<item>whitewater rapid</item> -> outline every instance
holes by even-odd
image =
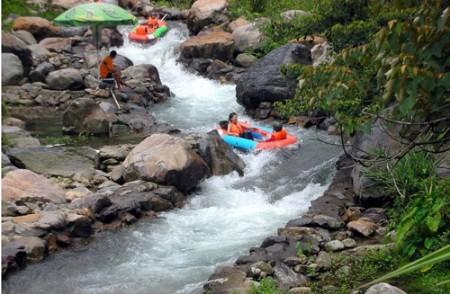
[[[201,293],[203,284],[217,265],[232,263],[238,256],[247,252],[250,247],[259,245],[265,237],[275,234],[277,227],[282,226],[290,219],[303,213],[307,210],[311,201],[321,195],[329,183],[334,171],[334,163],[339,153],[338,147],[320,143],[315,140],[317,134],[312,131],[288,128],[299,137],[301,144],[292,148],[255,154],[240,154],[246,163],[245,176],[240,178],[236,173],[205,180],[183,208],[163,213],[155,220],[143,220],[118,232],[103,232],[89,245],[82,249],[70,250],[51,255],[45,262],[28,266],[25,270],[10,276],[3,284],[3,293],[57,293],[72,294],[134,293],[138,294]],[[162,82],[168,86],[174,94],[170,101],[151,109],[158,121],[166,121],[183,130],[210,131],[219,120],[226,119],[229,112],[236,111],[243,116],[243,109],[236,102],[234,85],[223,85],[192,73],[176,62],[179,45],[188,37],[186,28],[180,27],[171,30],[165,38],[149,49],[127,43],[116,51],[126,56],[136,64],[151,63],[157,66]]]

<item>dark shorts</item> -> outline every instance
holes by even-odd
[[[108,73],[106,77],[105,78],[105,79],[109,79],[113,78],[113,76],[111,72],[109,73]]]
[[[240,134],[240,137],[247,139],[252,140],[254,139],[253,134],[249,131],[245,131],[244,133]]]

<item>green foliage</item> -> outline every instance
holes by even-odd
[[[195,0],[154,0],[156,1],[152,1],[159,6],[174,7],[176,7],[182,9],[189,9],[192,5],[194,1]]]
[[[339,23],[332,26],[331,29],[326,32],[326,36],[329,41],[333,44],[333,50],[340,51],[347,46],[353,47],[367,43],[370,38],[377,30],[377,26],[374,22],[357,20],[345,25]]]
[[[307,11],[311,10],[313,6],[313,0],[281,0],[277,1],[265,0],[229,0],[229,10],[230,14],[233,18],[237,18],[243,16],[248,19],[252,19],[258,17],[264,16],[265,17],[278,17],[280,13],[287,10],[296,9]]]
[[[373,63],[368,63],[369,57],[373,54],[370,48],[363,49],[347,49],[341,54],[337,55],[335,60],[331,63],[322,65],[315,67],[306,65],[302,66],[301,70],[297,69],[294,71],[303,73],[299,77],[299,86],[295,98],[287,101],[277,102],[275,105],[277,109],[282,115],[287,116],[302,114],[306,114],[310,111],[319,111],[329,115],[334,115],[339,123],[347,134],[351,134],[355,131],[364,128],[366,117],[361,116],[362,110],[374,110],[380,108],[380,103],[377,103],[378,91],[376,84],[372,83],[376,76],[376,71]]]
[[[412,272],[417,271],[420,269],[429,269],[433,266],[440,263],[450,260],[450,245],[447,245],[413,262],[411,262],[391,272],[360,287],[361,288],[365,288],[371,285],[394,278],[405,275]]]
[[[397,235],[396,240],[398,247],[402,253],[409,257],[416,255],[420,256],[437,249],[450,242],[450,179],[441,179],[437,177],[435,173],[436,167],[435,160],[431,154],[422,152],[411,152],[399,161],[393,169],[372,171],[369,175],[377,181],[384,184],[387,193],[394,194],[398,191],[399,195],[394,199],[394,205],[389,214],[392,225],[396,227]]]
[[[254,285],[252,285],[252,287],[249,293],[250,294],[285,294],[285,292],[279,289],[274,279],[270,278],[265,278],[261,280],[258,286]]]

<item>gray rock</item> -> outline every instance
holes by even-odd
[[[8,247],[13,248],[20,249],[22,248],[26,253],[26,259],[30,261],[39,261],[43,260],[47,253],[47,245],[44,240],[37,237],[23,237],[8,244]]]
[[[333,252],[342,250],[346,247],[344,245],[341,241],[335,240],[333,240],[326,243],[325,244],[325,248],[327,251],[331,251]]]
[[[311,288],[307,287],[294,287],[296,288],[291,288],[288,292],[288,294],[311,294],[312,292]]]
[[[248,24],[241,26],[237,28],[232,32],[232,36],[235,43],[235,46],[238,52],[243,52],[246,50],[258,50],[261,46],[262,36],[263,36],[259,29],[260,23],[256,22],[253,22]]]
[[[126,78],[138,80],[140,81],[149,79],[150,80],[156,83],[161,85],[161,81],[159,75],[159,73],[156,67],[150,64],[141,64],[139,65],[131,66],[126,68],[122,73],[123,77]]]
[[[35,227],[39,229],[47,230],[56,229],[54,230],[60,229],[64,227],[66,223],[66,215],[64,212],[60,211],[44,211],[40,213],[40,217],[38,221],[34,224]]]
[[[258,60],[257,57],[254,56],[246,53],[241,53],[236,57],[236,61],[237,65],[242,66],[240,67],[248,68]]]
[[[106,114],[103,110],[96,102],[96,101],[90,98],[80,98],[72,101],[68,108],[64,111],[62,121],[63,119],[63,132],[71,134],[79,134],[81,133],[102,136],[109,135],[111,126],[113,122],[117,121],[118,118],[113,114]]]
[[[301,217],[290,221],[287,224],[287,226],[292,227],[313,226],[311,227],[317,226],[322,227],[326,229],[338,229],[344,226],[344,223],[340,220],[336,218],[325,215],[319,214],[306,214]]]
[[[365,293],[366,294],[405,294],[407,293],[398,288],[387,283],[379,283],[370,287]]]
[[[304,286],[307,282],[308,281],[306,277],[293,271],[287,266],[282,263],[277,263],[273,269],[274,271],[274,276],[278,281],[279,287],[284,290],[286,290],[295,287]]]
[[[215,271],[210,277],[208,282],[204,286],[205,293],[206,292],[217,294],[228,294],[234,291],[241,294],[244,294],[249,292],[253,283],[252,283],[251,279],[246,279],[246,272],[240,269],[229,266],[220,266],[215,269]]]
[[[191,33],[196,34],[206,27],[210,25],[226,23],[228,19],[226,15],[226,10],[228,6],[228,2],[225,0],[208,1],[202,0],[198,0],[193,3],[191,8],[188,13],[187,24],[189,29]]]
[[[286,77],[280,72],[280,67],[284,64],[292,64],[296,63],[311,64],[310,52],[305,46],[294,44],[289,44],[274,50],[259,60],[249,68],[247,72],[243,74],[237,82],[237,87],[236,87],[238,102],[248,108],[253,109],[257,108],[260,102],[267,101],[273,102],[287,99],[293,97],[297,86],[297,80]]]
[[[32,55],[30,49],[28,49],[26,44],[20,39],[8,32],[2,31],[2,53],[11,53],[17,56],[21,61],[24,68],[24,73],[27,74],[33,63]]]
[[[319,252],[318,256],[315,262],[317,265],[319,269],[323,269],[326,270],[330,268],[332,264],[332,262],[330,254],[324,251],[320,251],[322,252]]]
[[[122,145],[111,145],[103,146],[99,151],[99,155],[101,160],[110,159],[110,158],[114,159],[118,161],[123,161],[130,152],[135,146],[130,144],[126,144]]]
[[[13,31],[12,34],[23,41],[25,44],[30,45],[37,44],[37,42],[33,35],[29,32],[24,30],[19,30],[17,31]]]
[[[43,46],[39,44],[32,44],[34,45],[29,45],[28,48],[31,52],[33,59],[38,60],[46,59],[49,55],[50,57],[50,52]]]
[[[48,62],[44,62],[40,64],[39,64],[35,69],[30,72],[29,77],[31,81],[36,82],[45,82],[46,76],[51,72],[55,70],[55,69],[54,65]]]
[[[89,147],[73,147],[55,146],[53,147],[18,148],[11,149],[8,154],[15,165],[21,168],[29,169],[37,173],[50,175],[53,176],[72,177],[76,173],[91,168],[96,168],[98,164],[98,155],[96,151]]]
[[[286,20],[289,21],[299,17],[303,17],[306,16],[311,15],[311,14],[305,11],[301,10],[290,10],[280,13],[280,15],[281,17]]]
[[[76,237],[86,238],[90,236],[92,232],[92,221],[87,217],[83,215],[73,214],[74,213],[69,213],[66,218],[68,231],[71,236]]]
[[[342,240],[343,245],[344,243],[345,248],[352,248],[356,247],[357,244],[355,240],[350,238],[349,238]]]
[[[7,138],[10,147],[36,147],[40,146],[40,142],[37,138],[33,138],[28,132],[18,127],[14,126],[3,126],[2,129],[2,134],[4,138]]]
[[[51,89],[60,90],[80,90],[84,88],[83,78],[80,71],[76,69],[72,68],[67,68],[63,69],[57,70],[48,74],[47,79],[46,77],[46,82]]]
[[[11,53],[2,53],[2,85],[12,85],[17,84],[23,79],[24,75],[24,71],[22,63],[19,58],[15,55]]]

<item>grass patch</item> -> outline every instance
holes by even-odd
[[[283,291],[278,288],[276,283],[274,279],[269,277],[261,280],[258,286],[254,285],[252,285],[252,287],[249,293],[250,294],[283,294],[287,293]]]
[[[311,11],[313,8],[313,0],[281,0],[277,1],[267,0],[229,0],[229,10],[230,14],[233,19],[243,16],[247,19],[253,19],[259,17],[270,17],[279,16],[280,13],[287,10],[291,10],[295,9],[307,11]]]

